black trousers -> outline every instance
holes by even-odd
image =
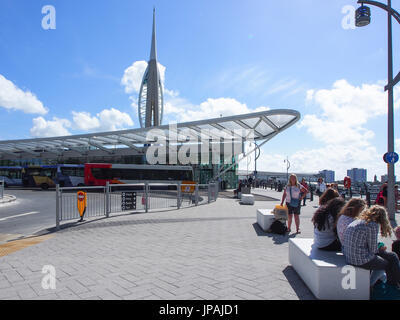
[[[323,248],[319,248],[320,250],[329,251],[340,252],[342,248],[340,241],[337,239],[329,245]]]
[[[370,270],[385,270],[387,277],[387,283],[393,285],[400,285],[400,262],[398,257],[395,253],[391,252],[382,251],[380,250],[371,261],[359,267]]]

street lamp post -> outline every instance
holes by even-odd
[[[388,92],[388,152],[393,154],[394,150],[394,107],[393,88],[400,80],[400,71],[393,80],[393,70],[392,35],[392,17],[394,17],[400,25],[400,14],[391,7],[391,0],[388,0],[388,5],[375,1],[360,0],[358,1],[362,6],[356,10],[356,27],[362,27],[368,25],[370,22],[370,9],[366,6],[364,4],[372,5],[380,8],[384,10],[388,13],[388,83],[385,88]],[[395,177],[394,163],[388,163],[388,184],[387,207],[390,219],[395,220],[395,195],[394,193]]]
[[[290,167],[290,163],[288,159],[288,157],[285,161],[284,159],[284,163],[286,163],[287,167],[287,183],[289,183],[289,174],[288,174]]]
[[[255,175],[255,181],[257,178],[257,161],[259,157],[261,152],[259,147],[256,142],[254,142],[256,150],[255,151],[255,172],[254,177]]]

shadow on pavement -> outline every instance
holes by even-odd
[[[301,278],[300,278],[292,266],[287,266],[282,272],[288,281],[290,285],[300,300],[316,300],[315,296],[313,294],[304,283]]]
[[[258,236],[266,237],[273,238],[271,239],[275,242],[273,243],[278,245],[282,244],[287,243],[290,238],[294,238],[296,235],[297,234],[293,234],[289,235],[289,234],[282,235],[271,233],[264,232],[261,228],[257,223],[253,223],[253,227]]]
[[[81,222],[75,222],[65,223],[60,226],[60,231],[66,229],[79,227],[80,229],[84,229],[105,228],[114,226],[129,225],[154,224],[169,223],[181,223],[200,222],[213,221],[234,220],[238,220],[255,219],[252,217],[219,217],[211,218],[178,218],[162,219],[158,218],[154,219],[146,219],[125,221],[110,221],[112,218],[121,217],[122,216],[108,217],[110,218],[102,217],[98,219],[94,219]],[[40,235],[56,232],[56,228],[54,227],[44,230],[40,231]],[[100,222],[103,220],[105,222]]]

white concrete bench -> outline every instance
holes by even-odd
[[[261,228],[264,232],[267,232],[270,228],[275,219],[274,217],[273,210],[274,209],[258,209],[257,212],[257,223]]]
[[[335,300],[368,300],[370,297],[370,271],[360,268],[354,267],[354,288],[345,289],[341,283],[349,284],[348,280],[350,276],[350,272],[342,267],[348,266],[342,253],[330,252],[320,250],[313,246],[313,239],[289,239],[289,262],[308,287],[318,299]]]
[[[239,201],[243,204],[252,205],[254,205],[255,202],[254,197],[252,194],[242,194],[241,197],[241,201]]]

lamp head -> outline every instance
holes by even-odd
[[[355,25],[358,27],[363,27],[368,25],[369,23],[370,25],[371,17],[371,12],[369,7],[365,6],[362,3],[362,6],[357,9],[355,13]]]

